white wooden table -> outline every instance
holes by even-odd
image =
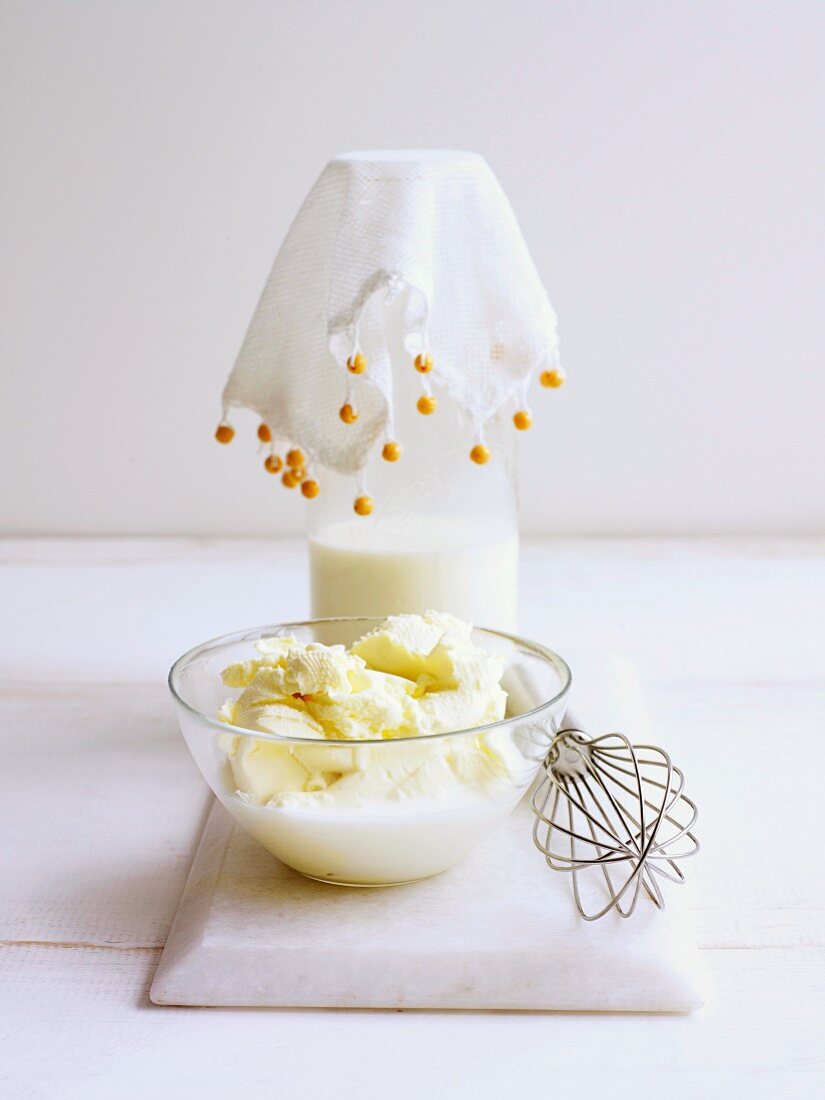
[[[208,802],[206,790],[179,737],[166,697],[165,674],[173,658],[197,641],[238,627],[306,615],[306,570],[300,542],[10,540],[0,543],[2,766],[0,778],[0,1095],[79,1097],[170,1096],[385,1097],[541,1097],[553,1095],[688,1096],[809,1097],[825,1091],[825,888],[821,851],[825,778],[825,540],[559,540],[528,543],[523,551],[522,630],[554,646],[596,645],[621,651],[637,663],[661,737],[688,773],[692,793],[700,804],[703,854],[690,868],[690,896],[711,975],[710,1003],[694,1017],[461,1013],[158,1009],[146,995],[183,883]]]

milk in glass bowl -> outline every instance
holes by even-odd
[[[181,657],[170,671],[169,684],[179,724],[188,747],[209,786],[238,823],[278,859],[309,878],[342,885],[385,886],[432,876],[456,864],[510,813],[534,779],[562,719],[572,676],[563,659],[543,646],[512,635],[479,628],[471,630],[472,643],[500,662],[503,717],[474,727],[416,736],[385,737],[372,731],[365,737],[302,736],[300,726],[290,727],[289,735],[253,731],[218,718],[243,695],[241,688],[228,690],[220,675],[229,666],[243,667],[260,643],[271,651],[284,639],[296,639],[300,644],[348,647],[382,625],[383,620],[364,617],[281,624],[244,631],[206,642]]]

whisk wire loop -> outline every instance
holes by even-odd
[[[685,877],[677,861],[695,854],[700,846],[692,831],[698,816],[696,804],[684,794],[685,776],[663,749],[652,745],[633,745],[625,735],[615,732],[592,738],[572,725],[557,732],[544,761],[544,774],[532,797],[534,842],[552,869],[571,873],[575,905],[585,921],[597,920],[613,909],[623,919],[631,916],[643,891],[656,907],[663,910],[665,903],[659,880],[682,883]],[[591,902],[592,887],[583,881],[594,871],[607,890],[607,901]],[[621,866],[628,870],[622,881]]]

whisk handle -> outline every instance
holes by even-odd
[[[575,730],[583,733],[586,732],[575,713],[568,707],[563,717],[558,732]]]

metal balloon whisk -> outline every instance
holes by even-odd
[[[663,749],[649,745],[634,745],[622,733],[611,733],[592,738],[570,724],[556,734],[544,762],[545,773],[531,800],[535,816],[533,839],[552,869],[571,873],[576,907],[585,921],[597,920],[614,908],[621,917],[631,917],[643,890],[659,909],[665,908],[659,880],[681,883],[685,877],[676,863],[698,852],[699,844],[692,831],[698,815],[695,803],[684,794],[685,777]],[[609,898],[604,905],[604,887]]]

